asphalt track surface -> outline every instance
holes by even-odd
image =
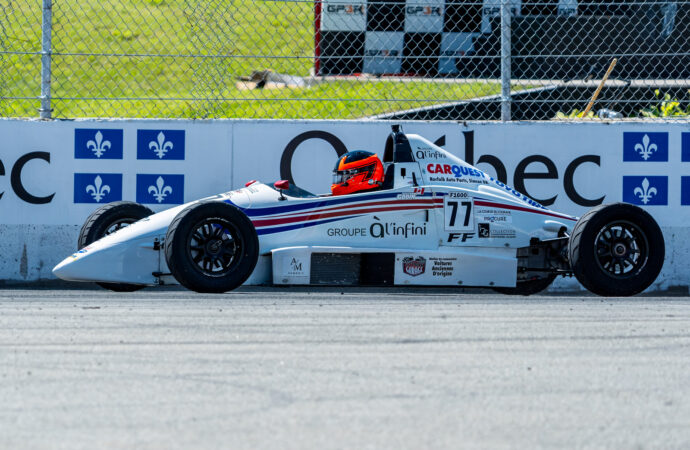
[[[0,449],[40,448],[164,448],[312,448],[316,449],[531,448],[690,448],[690,299],[686,297],[644,297],[621,299],[573,296],[514,297],[445,291],[255,289],[215,296],[149,289],[132,294],[114,294],[98,290],[9,290],[0,290]]]

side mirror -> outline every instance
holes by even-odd
[[[281,190],[285,190],[289,189],[289,181],[287,180],[279,180],[274,183],[274,187],[277,189]]]
[[[288,180],[279,180],[274,183],[274,187],[278,190],[279,190],[280,194],[279,201],[287,200],[287,199],[283,194],[283,190],[285,190],[289,189],[290,185]]]

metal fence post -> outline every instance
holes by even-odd
[[[501,0],[501,93],[501,121],[511,121],[511,55],[512,51],[511,46],[511,0]]]
[[[41,92],[40,99],[41,103],[39,111],[41,119],[50,119],[52,114],[51,101],[51,70],[52,48],[52,0],[43,0],[42,17],[42,37],[41,60]]]

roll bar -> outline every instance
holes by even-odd
[[[394,124],[391,126],[392,130],[386,141],[383,158],[384,163],[392,162],[396,163],[411,162],[415,161],[410,144],[400,125],[398,124]]]

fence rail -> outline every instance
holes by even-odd
[[[480,0],[85,0],[0,0],[0,117],[76,118],[81,117],[287,118],[361,118],[546,120],[579,118],[614,57],[618,62],[593,108],[592,117],[619,118],[660,117],[686,120],[690,114],[690,5],[680,1]]]

